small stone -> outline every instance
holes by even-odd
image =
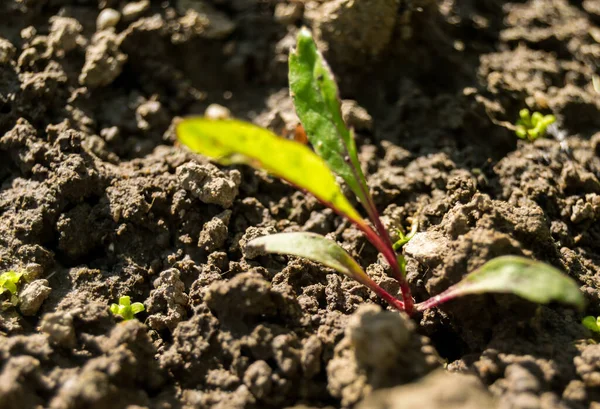
[[[217,104],[210,104],[205,111],[205,116],[210,119],[227,119],[231,118],[231,113],[229,109],[221,105]]]
[[[44,269],[43,266],[37,263],[28,263],[25,267],[23,271],[23,278],[24,278],[26,282],[31,282],[41,277],[43,273]]]
[[[244,383],[250,391],[258,400],[266,397],[270,394],[272,387],[272,382],[271,378],[272,374],[272,370],[268,364],[262,359],[251,364],[246,371],[244,375]]]
[[[212,39],[222,39],[226,37],[235,30],[235,23],[225,14],[217,10],[203,0],[178,0],[177,5],[177,10],[184,16],[179,19],[179,22],[184,29],[188,29],[205,38]]]
[[[91,42],[86,51],[86,59],[79,78],[79,83],[92,88],[96,88],[108,85],[114,81],[120,74],[123,66],[127,59],[127,55],[120,51],[120,39],[116,34],[110,31],[101,31],[94,35]]]
[[[82,25],[74,18],[62,17],[55,16],[50,19],[51,24],[50,33],[48,37],[48,44],[55,49],[66,53],[76,48],[81,37],[80,34],[83,29]]]
[[[202,165],[192,162],[181,165],[177,168],[176,174],[183,188],[191,193],[195,197],[199,198],[203,202],[209,204],[216,204],[226,208],[231,207],[238,193],[238,189],[241,182],[241,175],[239,171],[235,170],[231,170],[226,174],[212,165]]]
[[[206,223],[204,225],[199,237],[198,246],[209,253],[222,247],[227,239],[229,221],[232,213],[231,210],[226,210],[219,214]]]
[[[373,121],[371,116],[366,109],[360,106],[356,101],[352,100],[344,100],[341,107],[343,118],[347,125],[357,130],[362,130],[371,131],[373,127]]]
[[[100,12],[97,18],[96,23],[97,30],[100,31],[116,26],[119,22],[121,18],[121,13],[114,9],[110,8],[106,8]]]
[[[279,3],[275,6],[274,17],[276,21],[282,24],[288,25],[292,25],[302,17],[303,9],[303,5],[299,3]]]
[[[381,368],[396,364],[398,356],[403,353],[411,337],[413,329],[411,322],[404,316],[396,312],[382,311],[379,306],[367,304],[362,306],[353,314],[348,322],[345,333],[355,350],[357,360],[360,364]]]
[[[249,259],[253,259],[262,255],[268,254],[262,248],[258,248],[249,246],[248,243],[255,239],[259,237],[265,236],[277,233],[276,229],[272,226],[262,227],[258,227],[250,226],[246,231],[240,240],[239,243],[240,248],[245,258]]]
[[[50,343],[65,347],[74,347],[76,343],[76,339],[75,330],[73,324],[73,318],[70,313],[58,312],[45,314],[42,318],[39,330],[40,331],[48,335]]]
[[[141,104],[136,110],[136,120],[138,128],[142,130],[147,130],[165,127],[167,126],[169,119],[161,103],[155,100],[150,100]]]
[[[136,19],[141,16],[144,12],[148,10],[150,6],[150,0],[141,0],[136,2],[130,2],[125,5],[122,10],[123,17],[124,21],[131,21]]]
[[[7,40],[1,37],[0,38],[0,64],[5,64],[9,62],[14,56],[16,52],[16,48]]]
[[[26,316],[34,316],[38,311],[42,304],[49,295],[51,291],[48,280],[40,279],[30,283],[23,289],[19,295],[19,307],[22,314]]]

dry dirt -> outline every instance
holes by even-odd
[[[356,129],[360,154],[376,202],[391,230],[418,213],[420,233],[407,248],[409,281],[418,302],[435,295],[489,259],[504,254],[526,255],[560,267],[579,283],[588,301],[587,314],[600,315],[600,98],[591,81],[600,71],[600,3],[596,0],[537,0],[506,2],[495,0],[162,0],[2,0],[0,12],[0,270],[25,270],[20,306],[0,313],[0,409],[99,409],[254,408],[409,408],[600,409],[600,346],[580,323],[581,313],[555,305],[539,307],[512,296],[474,296],[452,302],[412,320],[390,310],[367,290],[319,265],[299,259],[251,254],[245,243],[258,235],[280,231],[331,232],[383,287],[396,294],[399,288],[364,237],[312,198],[275,179],[245,167],[220,168],[176,145],[172,122],[176,117],[203,113],[209,104],[219,103],[236,115],[286,135],[297,123],[287,91],[287,54],[301,25],[313,28],[340,82],[347,121]],[[556,114],[558,121],[548,138],[529,144],[518,140],[507,126],[523,107]],[[120,323],[107,308],[123,294],[146,305],[138,320]]]

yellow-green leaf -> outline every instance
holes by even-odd
[[[180,142],[192,150],[224,164],[246,164],[264,170],[289,182],[294,185],[311,193],[318,199],[350,219],[360,224],[365,223],[343,194],[334,177],[324,161],[306,146],[297,142],[282,138],[265,129],[249,123],[237,120],[213,120],[205,118],[189,118],[179,123],[177,127],[177,135]]]

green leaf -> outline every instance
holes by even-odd
[[[130,297],[128,296],[123,296],[119,298],[119,305],[124,306],[130,306]]]
[[[131,305],[131,310],[134,315],[141,312],[145,310],[145,308],[143,304],[139,302],[136,302]]]
[[[245,164],[264,170],[289,182],[294,185],[311,193],[325,204],[359,224],[364,224],[364,220],[346,199],[324,161],[306,146],[297,142],[282,138],[265,129],[246,122],[235,120],[214,120],[202,118],[190,118],[178,123],[177,132],[179,141],[194,151],[216,160],[223,164]]]
[[[289,79],[292,96],[297,114],[316,152],[323,158],[330,168],[342,178],[356,195],[368,211],[372,206],[365,178],[361,169],[356,147],[352,132],[346,126],[342,116],[338,89],[332,73],[328,65],[318,49],[308,29],[302,27],[297,38],[297,48],[289,55]]]
[[[420,310],[426,309],[454,298],[470,294],[486,293],[490,292],[501,293],[511,293],[533,302],[544,304],[554,301],[572,305],[580,309],[585,307],[585,299],[578,286],[574,281],[559,270],[547,264],[517,256],[502,256],[489,261],[472,273],[466,276],[463,280],[432,299],[422,303],[416,307]]]
[[[7,290],[13,295],[17,293],[17,286],[23,274],[22,272],[16,272],[11,270],[0,275],[0,295]]]
[[[597,318],[592,316],[586,316],[582,321],[583,326],[594,332],[596,332],[600,333],[600,317]]]
[[[119,305],[114,303],[110,305],[110,310],[113,315],[118,315],[120,310]]]
[[[306,258],[325,265],[339,272],[364,284],[371,280],[354,259],[340,246],[335,242],[317,234],[305,232],[296,232],[292,233],[282,233],[264,236],[255,239],[247,244],[254,248],[265,252],[298,256]]]
[[[265,236],[260,237],[251,241],[248,245],[254,248],[265,252],[290,255],[302,257],[325,265],[355,280],[369,288],[396,309],[404,311],[404,303],[394,297],[374,282],[348,253],[335,242],[317,234],[302,232],[296,232],[294,233],[283,233]]]

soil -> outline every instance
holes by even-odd
[[[600,346],[580,323],[583,314],[558,305],[536,306],[513,296],[470,296],[411,319],[390,310],[366,289],[319,265],[301,259],[255,254],[245,244],[254,237],[279,231],[327,232],[351,252],[376,281],[396,295],[399,287],[363,236],[313,199],[278,180],[245,167],[218,167],[176,145],[173,124],[177,117],[202,113],[213,103],[212,111],[253,121],[282,134],[292,134],[297,122],[287,90],[287,54],[301,25],[312,27],[340,83],[346,119],[356,130],[361,158],[377,205],[391,230],[418,216],[420,234],[406,247],[409,280],[417,302],[437,294],[494,256],[516,254],[542,260],[562,269],[578,282],[588,301],[587,315],[600,315],[600,98],[591,80],[600,73],[600,7],[597,0],[531,0],[527,1],[423,0],[162,0],[4,0],[0,6],[0,271],[23,270],[19,307],[4,309],[0,315],[0,409],[206,408],[404,408],[481,407],[564,409],[600,408]],[[548,138],[529,143],[518,140],[508,126],[524,107],[558,116]],[[121,322],[109,313],[109,305],[125,294],[146,305],[138,320]]]

